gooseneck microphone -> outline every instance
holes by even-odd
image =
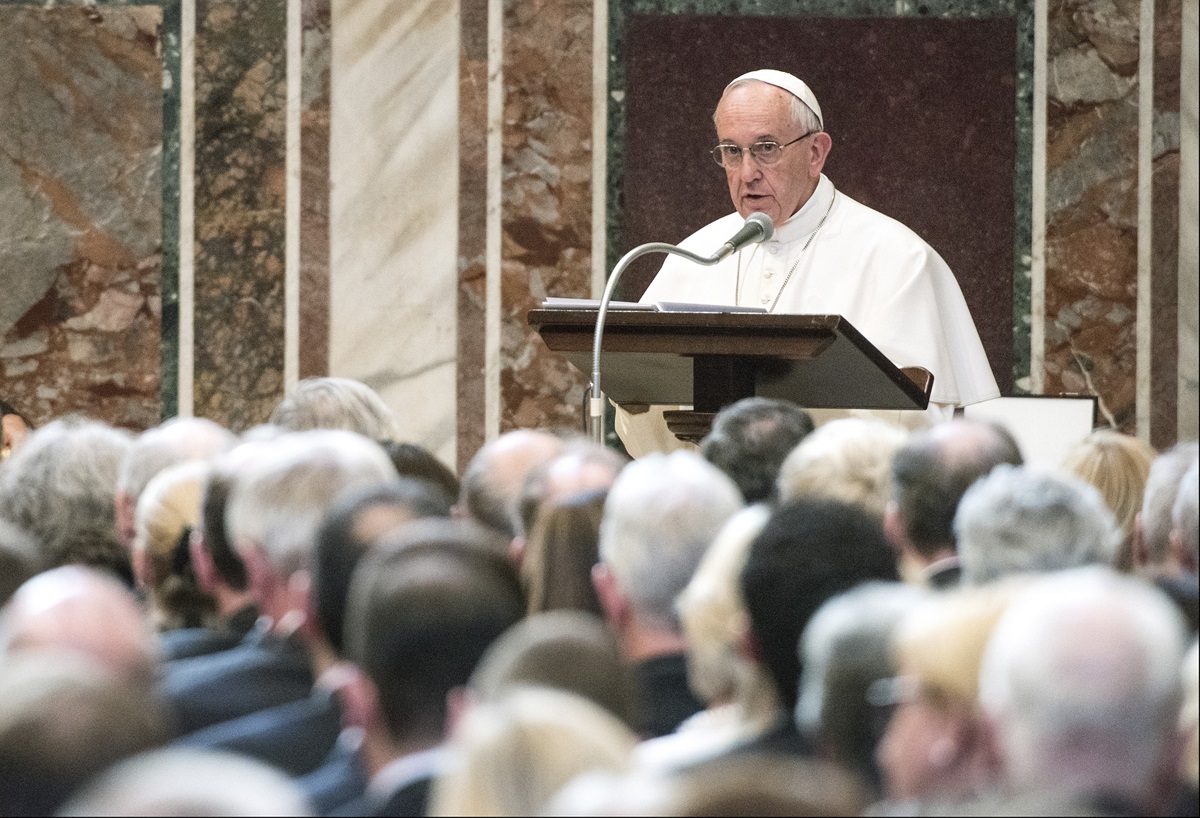
[[[657,252],[679,255],[703,266],[712,266],[746,246],[768,240],[774,233],[773,221],[766,214],[755,212],[750,215],[738,232],[711,256],[705,257],[667,243],[651,243],[638,246],[627,252],[618,263],[609,277],[599,305],[593,339],[593,367],[589,401],[589,432],[595,442],[603,445],[605,436],[604,419],[604,397],[601,387],[600,363],[603,332],[609,305],[618,281],[633,260],[648,253]]]
[[[714,257],[718,262],[748,245],[766,241],[770,239],[774,232],[773,222],[769,216],[760,212],[756,212],[747,217],[742,228],[716,252]]]

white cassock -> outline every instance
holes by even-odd
[[[709,268],[670,255],[641,299],[645,302],[674,301],[700,304],[758,306],[777,313],[842,315],[898,367],[922,366],[934,374],[930,413],[946,417],[953,408],[999,397],[999,391],[970,312],[953,273],[936,251],[906,226],[839,193],[823,174],[813,195],[799,211],[776,229],[772,239],[745,249]],[[678,445],[661,420],[661,408],[638,416],[619,411],[617,429],[632,454],[674,448]],[[741,216],[735,212],[704,227],[684,240],[679,246],[705,256],[712,254],[744,224]]]

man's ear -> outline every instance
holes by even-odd
[[[885,535],[889,542],[898,553],[903,553],[907,538],[905,532],[905,520],[895,500],[891,500],[886,504],[883,523]]]
[[[447,721],[445,738],[449,739],[458,731],[461,724],[470,712],[479,702],[476,695],[469,686],[456,686],[447,693]]]
[[[115,524],[118,537],[122,543],[127,549],[131,549],[136,533],[135,516],[136,512],[137,498],[123,491],[117,491],[114,500]]]
[[[1174,563],[1183,569],[1189,572],[1196,572],[1197,568],[1195,564],[1190,550],[1184,546],[1182,539],[1182,532],[1177,528],[1173,528],[1169,536],[1170,548]]]
[[[193,529],[189,538],[189,550],[191,562],[199,587],[210,595],[215,593],[217,575],[213,560],[202,535],[198,529]]]
[[[1140,511],[1136,514],[1134,524],[1132,542],[1132,556],[1135,569],[1143,569],[1147,567],[1150,561],[1150,557],[1145,537],[1142,512]]]
[[[629,613],[629,607],[628,602],[617,581],[608,566],[601,562],[594,565],[592,569],[592,577],[593,585],[602,609],[609,624],[614,630],[620,631],[628,619]]]
[[[820,172],[824,166],[832,147],[832,138],[828,133],[821,131],[814,135],[811,143],[810,152],[810,164],[815,172]]]
[[[310,640],[319,634],[313,613],[315,603],[313,598],[311,572],[303,569],[294,572],[288,577],[285,590],[286,610],[284,616],[290,620],[285,625],[284,631],[297,630]]]
[[[331,685],[341,704],[343,728],[358,728],[366,732],[373,730],[377,727],[381,720],[378,689],[366,674],[355,664],[343,661],[338,663],[332,670],[323,677],[323,682]]]
[[[244,542],[238,544],[237,550],[245,566],[249,587],[262,613],[272,616],[281,616],[282,612],[266,609],[273,604],[283,581],[260,544],[255,542]]]

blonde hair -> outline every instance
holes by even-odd
[[[882,521],[889,494],[890,469],[893,457],[906,441],[908,432],[901,427],[877,419],[857,418],[841,418],[825,424],[806,437],[786,459],[781,467],[778,483],[780,503],[802,496],[837,500],[858,505]]]
[[[135,535],[133,545],[135,552],[143,552],[149,575],[142,578],[155,599],[160,628],[198,627],[215,608],[212,598],[200,590],[191,571],[190,559],[180,556],[179,550],[188,548],[185,538],[199,523],[203,495],[211,468],[206,462],[194,461],[167,468],[152,478],[138,499],[135,516]]]
[[[991,635],[1017,589],[1025,586],[1028,580],[1016,579],[981,587],[963,588],[934,596],[902,619],[893,638],[893,655],[900,674],[912,678],[926,696],[944,707],[973,708],[977,699],[982,659]]]
[[[1118,568],[1128,571],[1132,569],[1132,555],[1128,544],[1134,530],[1136,517],[1141,510],[1147,480],[1156,452],[1150,444],[1139,438],[1111,430],[1097,430],[1071,449],[1063,460],[1063,468],[1095,487],[1114,516],[1126,543],[1117,556]]]
[[[677,600],[676,606],[688,646],[687,662],[690,686],[707,702],[713,704],[748,693],[757,681],[767,681],[766,690],[773,692],[773,687],[751,663],[740,655],[741,642],[749,632],[749,619],[739,580],[752,541],[762,529],[769,516],[769,508],[756,504],[738,512],[721,530],[699,564],[691,580]]]
[[[592,702],[570,693],[545,688],[521,687],[495,702],[478,706],[467,715],[448,747],[453,755],[448,771],[435,782],[431,799],[431,816],[471,815],[492,816],[539,815],[562,788],[580,774],[591,771],[626,772],[637,738],[618,718]]]

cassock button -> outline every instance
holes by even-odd
[[[767,304],[770,300],[770,296],[768,295],[763,295],[760,300],[763,305]]]
[[[774,276],[772,271],[766,271],[763,278],[770,279]]]
[[[772,254],[772,255],[777,254],[778,250],[778,247],[773,245],[768,247],[768,252]]]

